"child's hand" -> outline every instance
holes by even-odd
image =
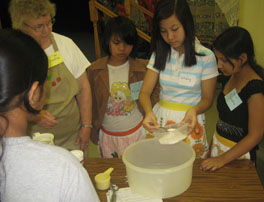
[[[154,113],[152,112],[148,112],[150,113],[147,113],[144,119],[143,124],[144,128],[150,132],[153,132],[154,131],[160,127],[158,123],[157,124],[157,119]]]
[[[200,166],[200,169],[204,171],[214,171],[224,166],[225,164],[225,162],[224,162],[222,157],[220,155],[219,157],[215,157],[209,158],[203,161]]]
[[[182,124],[186,123],[190,124],[188,126],[188,131],[190,132],[195,128],[197,121],[197,114],[195,109],[193,108],[189,109],[186,113],[184,118],[181,122]]]

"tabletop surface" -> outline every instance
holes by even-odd
[[[248,160],[236,160],[222,168],[214,172],[204,172],[199,169],[202,160],[196,159],[193,165],[193,173],[192,182],[189,188],[183,193],[177,196],[171,198],[163,199],[164,202],[175,201],[224,201],[264,201],[264,190],[258,177],[253,163]],[[120,158],[109,159],[97,158],[88,158],[84,160],[84,166],[95,186],[94,178],[96,174],[103,172],[110,167],[114,167],[114,171],[111,174],[111,183],[119,186],[120,187],[128,187],[125,166]],[[102,191],[96,190],[101,201],[106,202],[106,191]]]

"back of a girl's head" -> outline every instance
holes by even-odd
[[[254,51],[253,42],[249,32],[245,29],[241,27],[236,26],[234,27],[230,27],[217,37],[213,44],[213,48],[217,50],[222,53],[225,57],[229,58],[238,59],[239,57],[242,53],[246,53],[248,57],[248,59],[253,58],[254,58]]]
[[[16,104],[20,104],[22,101],[27,102],[27,93],[30,89],[34,81],[38,81],[40,85],[43,85],[47,76],[48,61],[45,52],[41,48],[37,42],[29,36],[17,30],[9,29],[5,29],[0,31],[0,95],[0,112],[4,113],[10,109],[10,102],[17,96],[25,93],[25,96]],[[17,107],[16,105],[11,107]]]
[[[133,47],[132,51],[130,55],[132,57],[136,57],[136,50],[137,46],[138,36],[136,28],[134,24],[131,20],[126,17],[122,16],[117,16],[119,17],[110,18],[107,22],[105,26],[102,43],[102,47],[105,53],[110,56],[111,54],[109,47],[111,36],[115,35],[119,36],[121,40],[122,40],[126,43],[133,46]]]

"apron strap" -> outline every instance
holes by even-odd
[[[216,130],[215,135],[216,139],[222,144],[226,146],[227,147],[231,148],[237,144],[237,143],[223,137],[218,134]]]
[[[53,47],[55,52],[58,51],[58,48],[52,33],[50,34],[50,38],[52,42]]]

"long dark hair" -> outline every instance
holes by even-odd
[[[133,48],[130,54],[130,57],[135,58],[136,56],[137,47],[138,37],[137,31],[135,25],[131,20],[126,17],[122,16],[117,16],[119,17],[110,18],[106,24],[104,31],[102,43],[102,47],[104,51],[107,55],[111,56],[111,53],[109,48],[110,38],[114,35],[116,34],[118,36],[126,43],[133,46]]]
[[[17,107],[23,103],[28,111],[32,113],[38,113],[39,111],[32,108],[29,102],[28,93],[32,85],[35,81],[39,82],[40,87],[42,88],[47,76],[48,62],[47,57],[45,53],[39,45],[34,39],[18,30],[9,29],[5,29],[0,31],[0,95],[0,116],[9,123],[5,116],[5,113]]]
[[[160,33],[160,22],[165,19],[166,19],[175,14],[176,17],[178,18],[182,25],[185,33],[184,47],[185,55],[184,62],[185,66],[191,66],[197,63],[195,55],[196,55],[195,50],[195,34],[194,23],[192,15],[188,4],[186,0],[160,0],[156,5],[153,20],[153,29],[151,43],[151,48],[155,55],[155,60],[154,67],[160,70],[164,70],[167,58],[170,57],[171,51],[171,46],[164,41]]]
[[[251,37],[249,32],[245,29],[241,27],[235,26],[236,27],[231,27],[226,30],[216,38],[216,39],[213,43],[213,47],[216,51],[217,50],[223,54],[229,63],[233,66],[234,66],[230,59],[230,58],[235,59],[239,59],[239,57],[242,53],[246,53],[247,55],[247,62],[259,76],[263,79],[264,79],[264,75],[262,67],[256,63],[254,49],[253,41]]]

